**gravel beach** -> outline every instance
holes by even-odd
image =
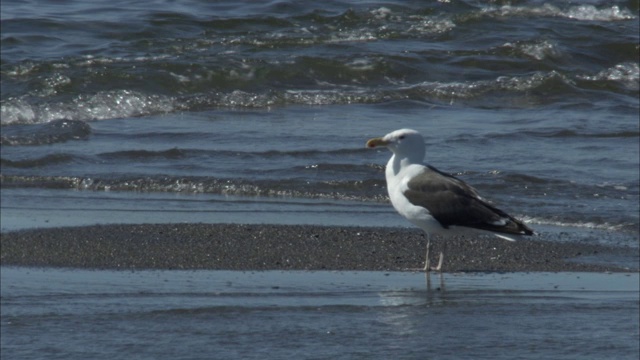
[[[214,269],[237,270],[357,270],[402,271],[418,269],[424,265],[426,238],[420,230],[397,228],[372,228],[290,225],[184,224],[145,224],[141,225],[103,225],[46,229],[34,229],[2,233],[0,263],[5,266],[41,266],[106,269]],[[452,238],[432,240],[432,262],[437,261],[437,255],[446,241],[444,272],[469,271],[583,271],[588,272],[617,271],[637,271],[593,259],[622,254],[630,249],[574,243],[555,243],[536,238],[528,238],[514,243],[488,237],[473,239]],[[581,261],[585,256],[591,261]]]

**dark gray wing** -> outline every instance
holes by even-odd
[[[423,172],[408,182],[408,189],[403,193],[413,205],[425,207],[430,213],[443,227],[447,228],[452,225],[461,226],[503,233],[529,235],[533,234],[533,230],[529,228],[520,221],[512,217],[503,211],[482,200],[475,189],[453,176],[442,172],[428,165]]]

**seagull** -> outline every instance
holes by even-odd
[[[386,147],[393,153],[386,166],[385,172],[388,194],[394,209],[412,223],[425,231],[427,238],[427,247],[424,271],[441,271],[444,254],[440,253],[438,265],[434,268],[429,265],[430,235],[459,235],[479,233],[490,233],[500,238],[510,241],[516,241],[511,235],[533,235],[534,231],[522,222],[497,208],[481,197],[475,189],[458,178],[440,171],[434,167],[423,163],[425,152],[425,142],[419,132],[409,129],[400,129],[381,137],[369,139],[366,144],[367,148]]]

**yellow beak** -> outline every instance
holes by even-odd
[[[382,140],[384,139],[380,137],[378,138],[373,138],[368,140],[366,144],[367,147],[370,148],[374,148],[378,146],[384,146],[388,145],[388,142],[384,140]]]

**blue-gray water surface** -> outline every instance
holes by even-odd
[[[637,359],[639,353],[639,274],[524,273],[502,274],[447,274],[442,278],[433,274],[428,280],[423,273],[335,272],[138,271],[134,272],[17,268],[3,267],[2,272],[2,357],[9,359],[110,359],[117,358],[158,359],[367,359],[375,358],[438,359]]]
[[[547,240],[611,244],[638,249],[640,220],[639,41],[638,1],[472,1],[468,0],[359,2],[247,1],[28,1],[2,1],[0,83],[0,224],[3,232],[25,228],[104,223],[209,222],[389,226],[409,226],[388,204],[383,171],[389,153],[364,148],[365,140],[405,126],[425,135],[428,162],[467,181],[503,209],[524,220]],[[44,271],[55,279],[2,268],[2,355],[12,358],[147,358],[208,358],[216,348],[227,358],[371,357],[430,358],[555,358],[638,358],[637,300],[601,287],[607,277],[584,286],[586,293],[508,292],[518,283],[497,277],[500,291],[453,291],[434,299],[418,283],[405,284],[396,297],[393,282],[369,288],[354,285],[349,292],[327,282],[317,299],[314,290],[297,284],[273,296],[252,288],[226,298],[224,286],[215,285],[204,295],[186,288],[157,293],[166,279],[159,272],[148,287],[109,273]],[[5,277],[24,280],[23,294],[5,285]],[[90,281],[72,282],[75,277],[107,279],[93,292]],[[378,304],[386,298],[399,300],[399,307]],[[240,274],[202,275],[235,279]],[[466,288],[450,280],[449,289]],[[80,285],[65,292],[67,281]],[[46,290],[47,281],[61,288]]]
[[[4,1],[2,9],[1,130],[2,229],[104,222],[163,221],[174,211],[176,221],[314,223],[406,226],[404,219],[394,215],[386,196],[383,167],[390,154],[363,148],[366,140],[404,126],[417,129],[426,136],[427,162],[474,185],[486,197],[536,228],[600,230],[617,234],[618,242],[637,246],[639,223],[639,130],[638,1],[545,1],[494,2],[456,1],[327,2],[320,5],[299,1],[245,2],[159,1],[138,5],[122,1],[66,2]]]

